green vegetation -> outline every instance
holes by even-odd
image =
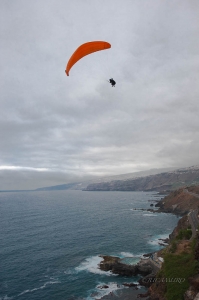
[[[197,242],[196,238],[194,238],[191,242],[191,244],[190,244],[192,252],[194,253]]]
[[[192,234],[192,230],[189,228],[185,229],[182,229],[180,230],[178,235],[177,238],[179,240],[185,239],[189,240],[191,238]]]
[[[169,253],[165,255],[164,260],[163,272],[166,285],[166,298],[169,300],[183,300],[184,298],[183,296],[185,292],[189,287],[188,277],[192,276],[196,274],[199,266],[199,264],[194,258],[194,257],[193,253],[185,253],[185,252],[178,255]]]
[[[195,247],[198,240],[194,239],[189,242],[189,247],[187,248],[187,252],[179,252],[179,247],[182,242],[181,241],[191,235],[191,231],[190,228],[180,230],[178,236],[171,243],[169,247],[165,248],[164,254],[163,252],[164,262],[161,269],[156,278],[158,278],[161,283],[162,291],[164,290],[164,294],[167,300],[184,300],[184,294],[189,287],[189,277],[193,276],[198,273],[199,266],[199,262],[195,258]]]
[[[177,243],[174,239],[174,242],[173,240],[170,247],[170,251],[171,253],[175,253],[177,248]]]

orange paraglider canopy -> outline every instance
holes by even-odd
[[[111,46],[108,42],[102,41],[91,41],[93,42],[88,42],[83,44],[77,48],[70,58],[67,64],[65,72],[66,72],[67,76],[69,76],[69,72],[73,65],[79,60],[85,56],[97,51],[105,50],[106,49],[111,48]]]

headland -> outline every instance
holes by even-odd
[[[127,293],[118,299],[132,299],[143,298],[149,300],[175,300],[179,299],[192,300],[199,300],[199,236],[198,232],[199,226],[199,219],[198,215],[199,209],[199,186],[192,186],[186,187],[173,191],[156,203],[153,208],[147,209],[151,212],[168,213],[172,213],[181,217],[177,225],[167,239],[162,241],[164,248],[157,252],[145,254],[136,265],[127,265],[118,257],[100,255],[103,259],[98,267],[102,270],[110,271],[114,274],[130,277],[140,275],[139,284],[132,283],[122,284],[130,289]],[[148,289],[145,290],[137,290],[141,286]],[[106,297],[106,299],[114,299],[113,293],[110,298]]]

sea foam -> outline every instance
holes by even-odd
[[[163,244],[165,244],[165,246],[168,244],[163,241],[162,242],[162,238],[163,240],[169,237],[169,234],[163,234],[161,235],[155,236],[152,240],[148,241],[148,243],[154,246],[161,246],[160,243]]]
[[[49,281],[45,283],[41,286],[36,288],[30,289],[25,290],[19,294],[17,295],[19,296],[29,293],[36,292],[34,291],[40,290],[46,288],[47,285],[49,285],[61,283],[57,280],[53,281]]]
[[[143,216],[156,217],[157,215],[153,213],[145,213],[147,214],[143,214]]]
[[[86,298],[88,299],[86,300],[100,299],[105,296],[113,294],[117,290],[125,288],[123,285],[118,285],[118,284],[114,282],[110,282],[106,284],[101,282],[96,286],[96,287],[94,291],[90,293],[90,296]],[[102,287],[105,286],[107,287]]]
[[[12,297],[10,297],[6,295],[4,296],[2,297],[4,298],[0,297],[0,300],[10,300],[14,298]]]
[[[98,256],[93,256],[84,260],[79,266],[75,268],[77,272],[78,271],[87,271],[96,274],[103,274],[108,276],[113,275],[109,270],[108,272],[100,270],[99,265],[99,264],[102,260],[102,258]]]

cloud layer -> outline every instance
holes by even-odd
[[[119,174],[155,168],[188,166],[198,164],[199,132],[199,81],[199,4],[197,0],[175,0],[171,2],[155,0],[148,1],[140,0],[130,1],[108,0],[104,2],[97,0],[49,0],[31,1],[19,0],[14,2],[3,0],[0,4],[0,37],[2,42],[0,57],[1,78],[0,83],[1,94],[0,101],[0,174],[1,180],[0,189],[34,187],[50,184],[61,184],[77,176]],[[104,40],[110,42],[112,46],[111,50],[102,51],[86,57],[76,64],[70,72],[70,76],[66,77],[64,72],[67,61],[74,50],[82,43],[94,40]],[[112,88],[107,81],[111,76],[117,81],[116,87]],[[17,173],[18,181],[13,182],[15,177]],[[4,166],[9,166],[12,170],[5,169]],[[20,166],[20,170],[12,169]]]

